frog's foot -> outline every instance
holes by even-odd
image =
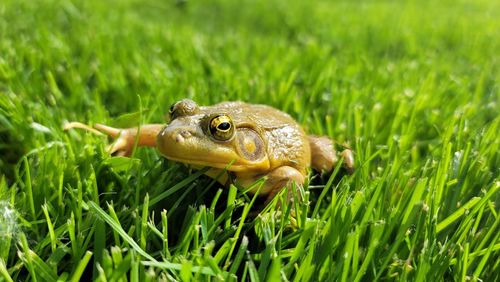
[[[266,179],[258,191],[259,191],[259,195],[265,198],[264,206],[267,206],[282,189],[287,189],[287,202],[290,203],[295,198],[293,188],[297,188],[304,183],[304,176],[301,172],[294,168],[289,166],[283,166],[277,168],[265,175],[248,175],[245,173],[236,173],[234,181],[244,187],[248,187],[254,184],[258,180],[265,176]],[[252,194],[258,192],[255,190],[249,192]],[[297,194],[300,201],[300,195],[298,192]]]
[[[136,144],[139,146],[145,146],[156,147],[156,137],[165,125],[159,124],[144,125],[139,128],[128,128],[124,129],[120,128],[115,128],[101,124],[96,124],[92,127],[78,122],[71,122],[64,125],[64,130],[68,130],[74,128],[84,129],[95,134],[110,136],[116,140],[106,148],[110,154],[114,154],[120,156],[130,156]]]
[[[309,136],[309,140],[311,151],[311,165],[313,169],[322,172],[329,172],[333,171],[339,160],[339,156],[343,159],[342,164],[343,168],[351,175],[354,171],[354,159],[352,150],[348,149],[344,150],[339,154],[335,151],[333,141],[327,137],[323,136]]]
[[[271,202],[278,193],[283,189],[287,189],[286,194],[287,192],[286,201],[287,203],[291,203],[295,197],[300,201],[301,197],[298,189],[304,182],[304,177],[299,171],[294,168],[287,166],[283,166],[274,170],[267,175],[267,180],[263,188],[264,192],[267,192],[267,195],[265,203],[266,205]],[[297,190],[296,196],[293,189]]]
[[[355,168],[354,163],[354,158],[353,154],[354,154],[351,149],[344,149],[340,154],[343,160],[343,162],[342,164],[345,170],[350,174],[354,173]]]

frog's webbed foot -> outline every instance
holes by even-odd
[[[339,155],[343,160],[342,165],[345,170],[351,175],[354,171],[354,159],[352,150],[348,149],[345,149],[339,154],[335,151],[333,142],[330,138],[323,136],[309,136],[309,140],[311,151],[311,164],[312,168],[318,171],[323,172],[329,172],[333,171],[339,160]]]
[[[133,150],[135,145],[140,146],[145,146],[156,147],[156,137],[164,126],[161,124],[156,124],[144,125],[139,128],[116,128],[101,124],[96,124],[92,127],[78,122],[71,122],[64,125],[64,130],[68,130],[74,128],[84,129],[95,134],[109,136],[115,139],[115,141],[107,147],[107,151],[111,154],[122,156],[130,156]]]

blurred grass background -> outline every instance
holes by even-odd
[[[91,202],[107,210],[106,202],[112,202],[121,226],[155,258],[203,266],[215,264],[201,254],[205,247],[221,252],[215,263],[219,277],[266,278],[267,273],[299,280],[330,277],[349,280],[395,277],[401,279],[426,277],[499,279],[498,209],[499,201],[499,63],[500,5],[495,1],[181,1],[3,1],[0,7],[0,196],[17,214],[17,228],[3,241],[0,268],[15,280],[40,275],[78,277],[78,271],[96,276],[116,244],[110,269],[133,280],[135,267],[145,269],[138,254],[123,249],[131,243],[120,239],[118,230],[94,219],[100,215],[97,208],[88,208]],[[156,241],[146,244],[154,232],[142,223],[153,215],[142,205],[145,195],[164,201],[150,209],[167,208],[170,226],[206,226],[195,220],[204,213],[230,221],[216,237],[233,239],[231,247],[243,249],[242,234],[231,228],[239,224],[237,216],[228,217],[225,209],[204,210],[216,193],[216,188],[208,189],[209,179],[193,180],[184,167],[162,160],[154,150],[140,149],[134,161],[116,160],[106,155],[104,139],[77,132],[62,132],[64,121],[112,123],[117,116],[142,110],[142,114],[127,118],[129,124],[161,122],[173,101],[188,97],[204,106],[231,99],[272,105],[293,115],[309,133],[325,134],[354,148],[359,169],[356,174],[330,186],[323,202],[318,189],[311,188],[311,204],[303,222],[292,232],[280,225],[269,227],[269,221],[246,221],[243,234],[250,239],[249,256],[237,259],[218,241],[211,247],[209,237],[199,237],[205,243],[195,244],[195,235],[169,235],[178,249],[167,255],[169,248]],[[189,278],[194,269],[187,267],[182,271],[156,266],[151,277]],[[262,224],[288,240],[282,245],[258,235]],[[327,245],[333,251],[314,266],[306,263]],[[195,182],[187,191],[170,189],[187,177]],[[164,190],[180,196],[180,201],[161,198]],[[117,269],[120,254],[131,261],[127,267]],[[192,221],[176,208],[191,206]],[[94,254],[89,264],[79,264],[88,250]],[[30,250],[49,266],[33,264]],[[238,194],[236,207],[244,207],[244,195]],[[344,226],[338,234],[327,226]],[[353,256],[348,246],[358,250],[359,257]],[[473,213],[461,208],[468,203]],[[224,190],[220,203],[229,197]],[[194,191],[204,194],[205,200],[200,199]],[[150,224],[159,226],[158,217]]]

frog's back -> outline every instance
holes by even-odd
[[[310,164],[310,148],[306,134],[298,123],[288,114],[266,105],[254,104],[250,104],[242,102],[224,102],[202,109],[209,113],[218,113],[223,112],[231,116],[237,128],[240,127],[250,127],[256,130],[266,145],[267,153],[270,163],[272,169],[282,166],[291,166],[306,174],[306,169]]]

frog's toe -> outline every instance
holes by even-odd
[[[354,162],[354,158],[352,150],[348,149],[344,149],[340,154],[343,159],[343,166],[347,171],[350,175],[351,174],[353,173],[355,169]]]
[[[94,134],[99,135],[104,135],[104,133],[99,130],[92,127],[83,123],[79,122],[68,122],[64,124],[63,129],[63,130],[67,131],[71,129],[83,129]]]
[[[121,134],[115,141],[107,147],[107,150],[110,154],[118,156],[130,156],[134,144],[130,142],[129,138],[127,138],[126,134]]]
[[[134,135],[132,134],[130,129],[124,129],[114,128],[106,125],[100,124],[96,124],[92,127],[82,123],[78,122],[69,122],[64,125],[64,130],[75,129],[73,128],[83,129],[89,132],[93,133],[97,135],[104,135],[109,136],[116,139],[111,145],[107,146],[107,151],[111,154],[119,156],[130,156],[132,149],[134,145]]]

